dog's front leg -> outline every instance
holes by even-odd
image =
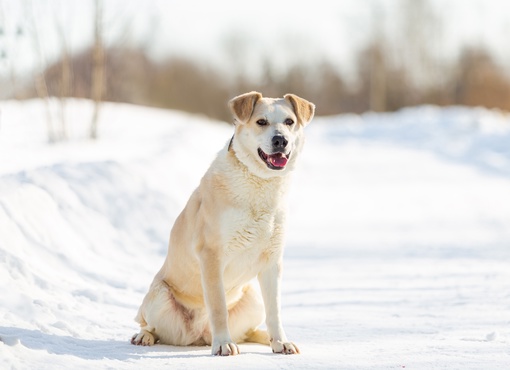
[[[201,267],[202,283],[205,302],[209,317],[212,335],[212,354],[224,356],[235,355],[240,353],[238,346],[232,341],[228,327],[228,312],[226,302],[223,280],[223,269],[220,260],[215,252],[210,250],[203,250],[201,253]]]
[[[293,354],[301,353],[298,348],[294,343],[288,341],[282,326],[280,311],[281,279],[281,260],[275,262],[259,273],[258,277],[265,306],[266,316],[266,324],[270,340],[271,347],[274,353]]]

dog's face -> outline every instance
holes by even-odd
[[[313,118],[315,106],[306,100],[291,94],[286,95],[280,99],[264,98],[259,92],[252,92],[236,97],[230,101],[229,105],[234,117],[236,127],[232,147],[238,159],[259,177],[268,178],[286,174],[294,168],[295,162],[303,144],[303,129]]]

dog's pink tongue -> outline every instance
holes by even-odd
[[[270,163],[275,167],[282,168],[287,164],[288,159],[281,153],[276,153],[278,154],[268,155]]]

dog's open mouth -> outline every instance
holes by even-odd
[[[258,153],[261,159],[265,162],[268,167],[269,168],[275,170],[280,170],[284,169],[289,159],[290,155],[290,153],[286,155],[286,154],[280,152],[272,154],[267,154],[264,152],[259,148]]]

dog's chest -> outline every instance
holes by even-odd
[[[222,247],[225,259],[225,282],[229,281],[235,285],[253,278],[268,262],[280,257],[283,244],[287,182],[285,178],[261,179],[246,171],[224,171],[222,178],[221,190],[226,190],[222,195],[228,200],[218,216],[219,232]]]
[[[280,248],[283,234],[283,212],[278,209],[251,204],[244,207],[229,208],[225,210],[222,216],[222,228],[221,232],[224,245],[227,253],[232,253],[241,252],[245,255],[248,254],[255,258],[260,254],[271,253],[272,250]]]

